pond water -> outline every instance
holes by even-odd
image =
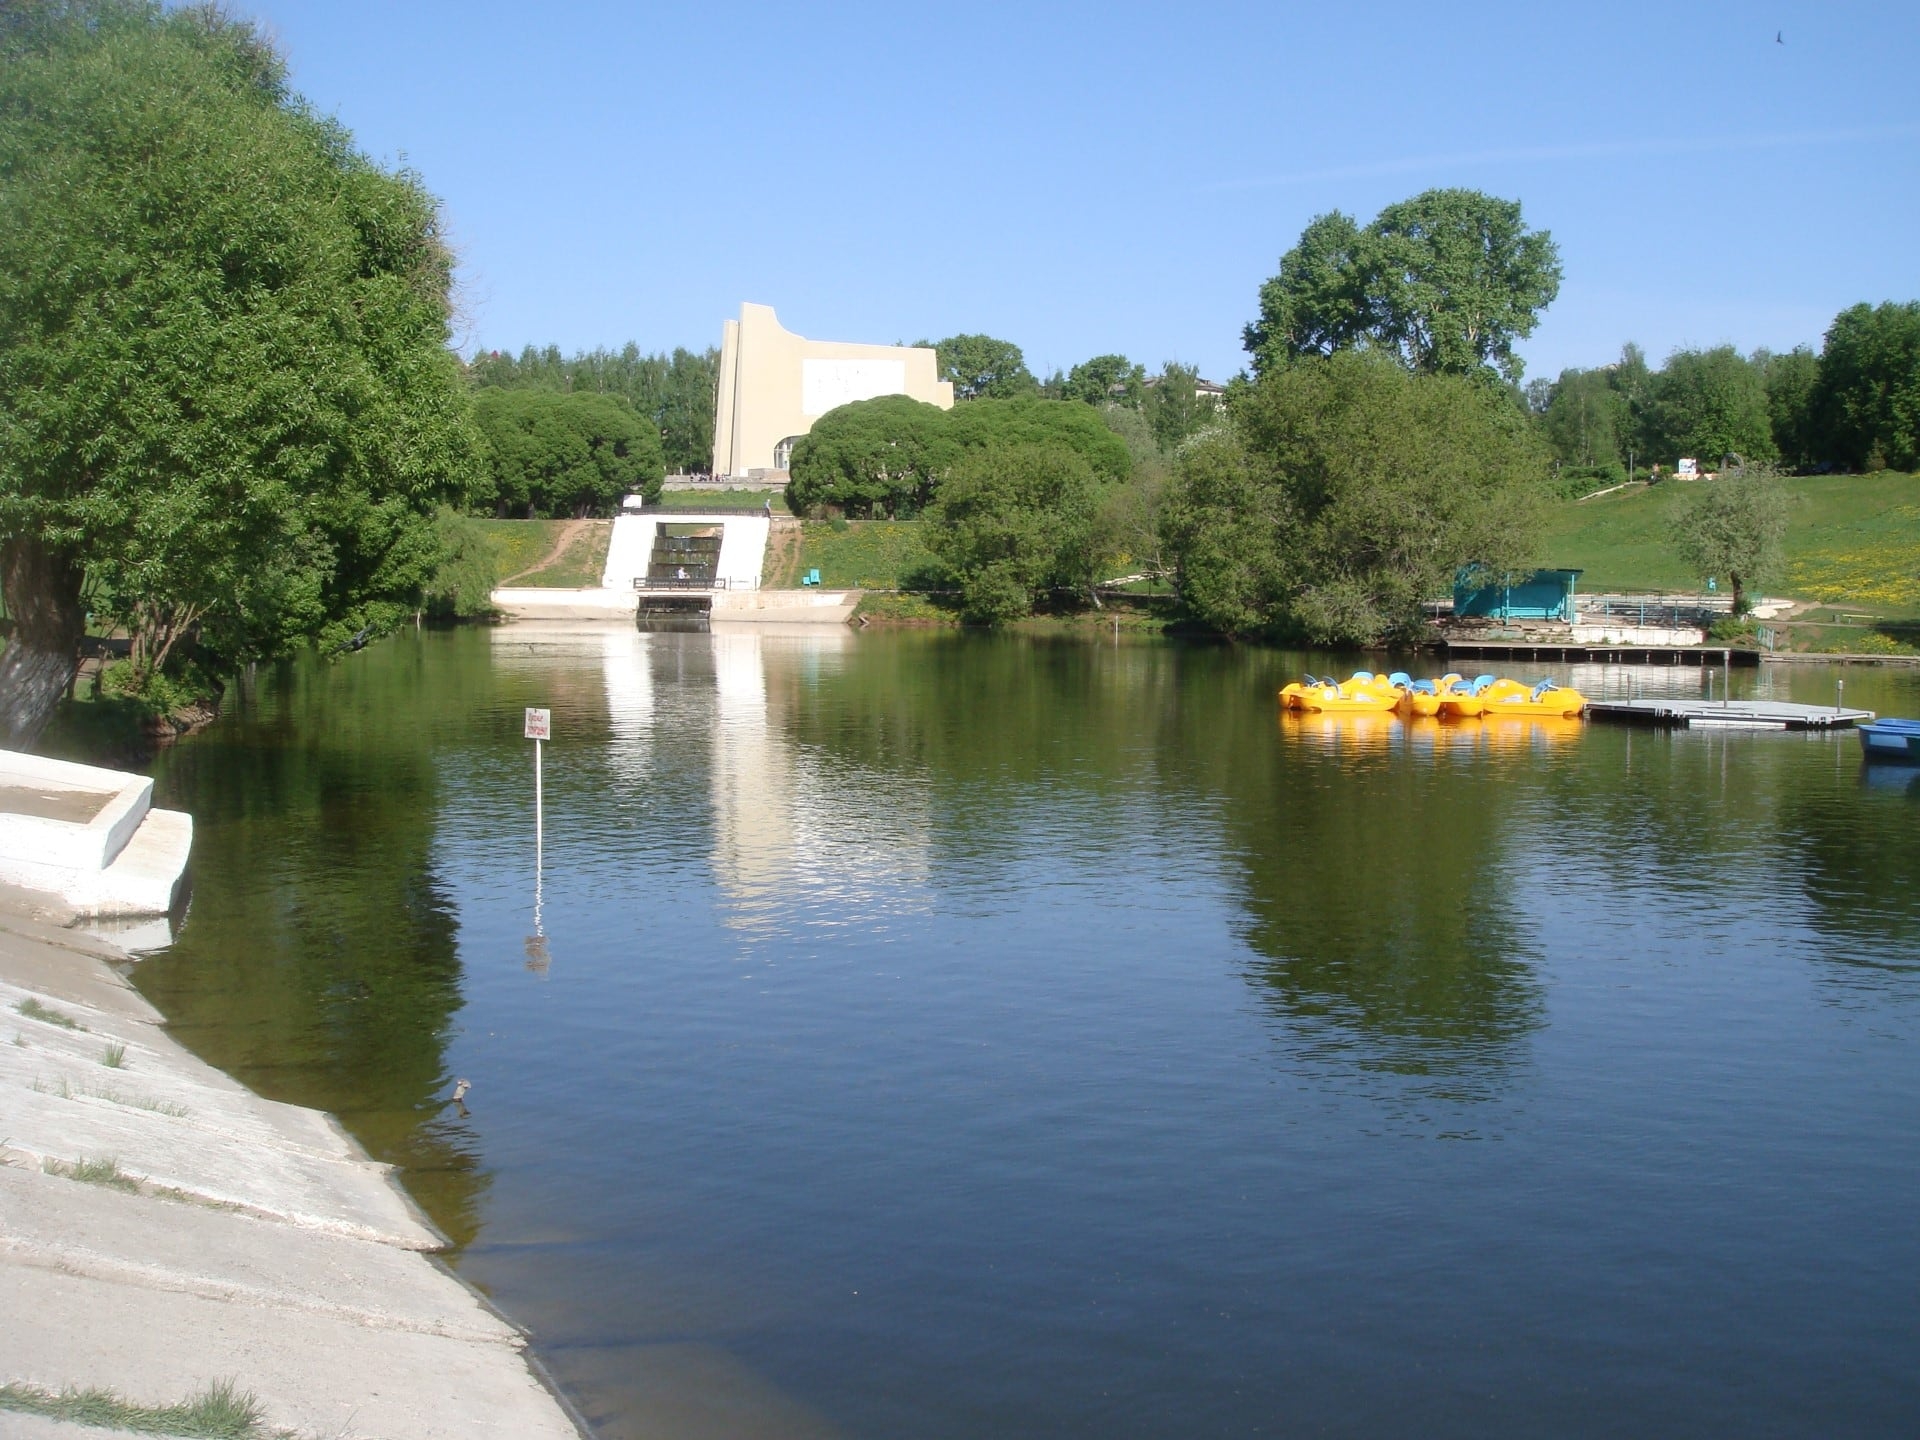
[[[1912,1434],[1920,1416],[1920,799],[1906,774],[1863,771],[1855,736],[1282,722],[1274,691],[1335,659],[1246,649],[923,634],[655,634],[514,627],[401,637],[337,664],[289,664],[234,694],[224,719],[160,760],[158,800],[196,815],[195,896],[181,936],[136,977],[195,1049],[270,1095],[335,1110],[455,1240],[457,1268],[533,1332],[538,1354],[606,1437]],[[1920,715],[1920,675],[1846,671],[1847,703]],[[536,917],[529,705],[549,706],[544,863]],[[1699,671],[1558,671],[1596,694],[1699,689]],[[1830,702],[1839,671],[1734,672],[1734,691]]]

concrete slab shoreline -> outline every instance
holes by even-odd
[[[313,1437],[486,1437],[575,1440],[588,1433],[537,1374],[526,1353],[526,1338],[426,1253],[444,1242],[382,1167],[367,1157],[326,1114],[265,1100],[189,1053],[166,1033],[161,1017],[112,966],[121,955],[107,943],[65,928],[58,904],[17,891],[0,891],[0,1317],[0,1384],[111,1389],[133,1403],[173,1405],[226,1378],[259,1397],[269,1425]],[[107,1434],[0,1411],[0,1435]],[[59,1172],[111,1157],[117,1184],[88,1183]],[[119,1065],[104,1063],[110,1047],[120,1047]]]

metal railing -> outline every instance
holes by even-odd
[[[1684,596],[1662,595],[1632,596],[1580,596],[1578,603],[1578,619],[1583,622],[1612,620],[1642,626],[1708,626],[1717,618],[1731,613],[1731,598],[1723,596]]]

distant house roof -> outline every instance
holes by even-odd
[[[1224,397],[1226,390],[1225,386],[1197,377],[1193,385],[1196,398]],[[1150,388],[1158,386],[1163,380],[1164,376],[1153,376],[1146,379],[1145,385]]]

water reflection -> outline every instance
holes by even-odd
[[[196,819],[192,911],[170,951],[137,967],[135,980],[197,1053],[273,1098],[334,1111],[377,1159],[404,1166],[414,1189],[457,1245],[472,1238],[487,1180],[467,1130],[444,1111],[446,1033],[461,1004],[456,913],[431,863],[437,803],[433,764],[408,733],[413,719],[346,683],[302,689],[282,678],[269,697],[169,755],[157,780],[169,803],[188,802]]]
[[[622,633],[603,636],[600,652],[610,730],[608,764],[618,783],[638,787],[660,779],[651,767],[666,732],[699,749],[711,826],[706,842],[711,875],[728,902],[728,923],[738,929],[766,931],[795,918],[836,925],[868,923],[883,914],[924,905],[927,865],[924,785],[839,765],[792,739],[787,718],[809,693],[841,672],[853,635],[840,627],[715,626],[710,634]],[[672,697],[657,711],[655,695]]]
[[[1534,971],[1538,937],[1512,898],[1508,832],[1515,823],[1488,763],[1525,764],[1528,754],[1566,744],[1578,735],[1559,721],[1459,725],[1375,715],[1285,720],[1269,758],[1251,750],[1239,768],[1252,780],[1229,795],[1224,814],[1240,862],[1245,941],[1264,961],[1248,970],[1305,1058],[1415,1078],[1417,1093],[1471,1101],[1502,1093],[1511,1067],[1525,1059],[1525,1037],[1545,1020]]]
[[[1920,931],[1920,776],[1912,767],[1856,762],[1861,770],[1852,796],[1844,789],[1796,788],[1782,803],[1780,821],[1795,852],[1800,881],[1813,908],[1814,923],[1829,940],[1821,961],[1853,972],[1849,978],[1920,1003],[1920,945],[1914,938]],[[1857,740],[1846,736],[1846,747],[1857,748]]]
[[[966,639],[921,639],[863,656],[861,665],[832,675],[789,718],[799,748],[838,754],[837,780],[895,793],[930,773],[935,792],[925,823],[950,886],[962,877],[991,894],[1018,886],[1022,867],[1070,884],[1029,847],[1075,859],[1074,872],[1099,869],[1104,853],[1170,844],[1180,866],[1229,873],[1245,916],[1241,939],[1262,960],[1247,975],[1281,1018],[1284,1058],[1412,1077],[1424,1092],[1476,1099],[1498,1091],[1542,1016],[1532,931],[1508,896],[1503,810],[1486,804],[1488,775],[1458,769],[1494,759],[1512,765],[1577,742],[1580,722],[1528,720],[1457,726],[1372,715],[1286,717],[1276,735],[1271,683],[1276,657],[1147,646],[1116,652],[1081,645],[1035,646]],[[994,696],[990,719],[978,711],[979,695]]]
[[[1278,723],[1273,691],[1327,656],[941,635],[540,633],[519,627],[392,641],[341,665],[305,664],[170,759],[169,799],[202,815],[201,884],[186,940],[144,974],[202,1051],[287,1098],[331,1105],[461,1235],[486,1227],[459,1263],[518,1319],[606,1434],[1030,1435],[1311,1433],[1594,1434],[1590,1388],[1637,1429],[1818,1431],[1836,1413],[1888,1434],[1914,1409],[1913,1010],[1879,1000],[1915,989],[1914,801],[1861,786],[1855,742],[1501,724]],[[536,987],[520,964],[535,881],[526,705],[552,706],[544,916],[563,961]],[[454,1073],[474,1079],[472,1128],[436,1107]],[[1409,1136],[1498,1133],[1500,1145],[1409,1145]]]

